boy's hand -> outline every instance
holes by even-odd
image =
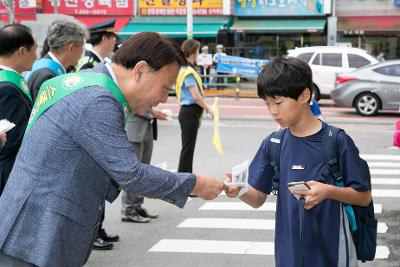
[[[240,187],[236,186],[226,186],[223,188],[227,196],[231,198],[236,198],[238,195],[241,189]],[[233,182],[232,181],[232,174],[231,172],[227,172],[226,175],[227,177],[225,181],[224,182],[225,184]]]
[[[308,210],[312,209],[314,207],[326,199],[327,199],[330,185],[329,185],[314,181],[309,181],[306,183],[310,186],[311,190],[293,191],[293,193],[297,195],[304,196],[305,198],[304,208]]]

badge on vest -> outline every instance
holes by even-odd
[[[304,170],[305,169],[305,165],[292,165],[291,169],[294,170]]]

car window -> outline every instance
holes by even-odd
[[[308,63],[314,53],[312,52],[308,52],[310,53],[303,53],[298,55],[297,58],[304,61],[304,62]]]
[[[359,55],[353,54],[348,54],[349,67],[352,68],[359,68],[370,64],[371,62],[365,58]]]
[[[314,65],[320,65],[320,54],[318,53],[315,57],[312,63]]]
[[[321,65],[327,66],[338,67],[342,67],[342,54],[340,53],[322,53],[322,61]]]
[[[396,76],[400,77],[400,64],[393,64],[395,65],[391,65],[378,68],[374,69],[374,71],[380,73],[384,75],[395,76]]]

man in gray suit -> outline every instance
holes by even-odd
[[[153,107],[152,112],[145,116],[136,115],[131,117],[126,124],[126,129],[128,140],[132,143],[137,157],[139,161],[146,164],[150,164],[153,150],[153,140],[157,140],[157,119],[166,120],[166,116],[162,113],[158,107]],[[155,214],[149,214],[146,209],[142,207],[144,201],[144,197],[128,193],[123,190],[121,199],[122,205],[121,216],[121,220],[125,222],[143,223],[147,223],[159,216]]]
[[[91,252],[93,242],[96,237],[105,199],[111,202],[117,198],[120,188],[130,193],[161,199],[182,208],[185,204],[190,193],[205,199],[212,199],[218,196],[225,187],[221,180],[209,176],[186,173],[172,173],[139,162],[125,132],[125,120],[131,108],[133,114],[144,115],[154,106],[167,100],[170,87],[174,84],[178,74],[179,66],[187,64],[182,51],[173,41],[156,33],[147,32],[135,35],[125,42],[114,56],[112,64],[100,63],[90,72],[62,75],[45,82],[41,87],[28,124],[26,134],[0,201],[0,214],[3,214],[0,221],[0,265],[11,260],[17,264],[44,266],[83,266]]]

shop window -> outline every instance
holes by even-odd
[[[384,75],[392,76],[396,76],[400,77],[400,64],[395,64],[397,65],[392,65],[379,68],[374,69],[374,71]]]
[[[342,54],[340,53],[322,53],[322,61],[321,65],[327,66],[338,67],[342,67]]]
[[[371,62],[365,58],[359,55],[353,54],[348,54],[349,67],[352,68],[359,68],[370,64]]]
[[[317,54],[314,59],[312,63],[314,65],[320,65],[320,54]]]
[[[303,53],[298,55],[297,58],[307,63],[308,63],[314,53],[312,52],[310,53]]]

